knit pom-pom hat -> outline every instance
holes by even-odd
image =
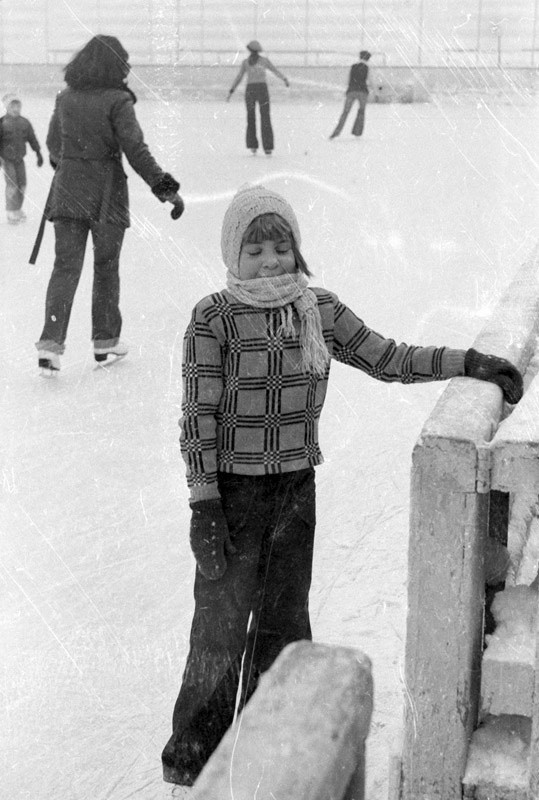
[[[265,213],[277,213],[290,225],[298,250],[301,243],[300,231],[296,216],[291,206],[281,195],[268,189],[261,185],[246,184],[236,193],[224,215],[221,237],[221,248],[223,260],[228,270],[235,276],[239,278],[239,259],[243,237],[248,227],[255,218]]]

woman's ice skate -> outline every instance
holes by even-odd
[[[104,366],[109,365],[125,357],[128,353],[128,347],[123,342],[119,341],[118,343],[112,346],[104,347],[94,347],[94,357],[99,366]]]
[[[51,377],[57,373],[60,369],[60,359],[59,354],[44,350],[38,350],[38,364],[41,371],[41,375],[44,377]]]

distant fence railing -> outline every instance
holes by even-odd
[[[240,65],[241,61],[247,56],[247,52],[228,49],[180,49],[176,52],[166,52],[153,54],[136,51],[130,53],[130,61],[133,65],[160,64],[219,66],[229,66]],[[272,50],[269,56],[278,66],[319,66],[348,65],[358,60],[358,52],[347,52],[317,49],[301,50],[293,50],[279,49]],[[66,64],[75,52],[71,49],[59,48],[50,48],[47,52],[47,63],[60,64]],[[387,66],[387,53],[380,51],[372,51],[370,64],[376,66]]]
[[[222,0],[73,0],[66,2],[0,0],[0,63],[41,63],[49,49],[62,48],[69,42],[76,49],[96,33],[112,33],[118,36],[130,53],[139,52],[145,63],[162,63],[161,59],[177,58],[179,50],[204,53],[228,44],[229,48],[243,46],[252,38],[259,39],[269,52],[297,48],[305,64],[316,63],[311,53],[329,48],[343,54],[363,49],[386,51],[391,66],[439,66],[444,64],[444,48],[472,48],[480,61],[490,64],[489,50],[500,52],[499,60],[509,67],[534,66],[539,43],[539,2],[535,0],[463,0],[458,3],[428,3],[423,0],[297,0],[292,3],[285,0],[235,0],[229,3]]]

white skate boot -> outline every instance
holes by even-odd
[[[38,365],[41,371],[42,376],[47,377],[51,377],[57,373],[60,369],[60,359],[59,354],[44,350],[38,350]]]
[[[97,347],[94,347],[94,358],[99,365],[105,366],[107,363],[110,364],[124,357],[128,354],[128,347],[123,342],[119,341],[116,345],[101,348]]]

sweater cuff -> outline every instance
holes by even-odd
[[[465,374],[464,363],[466,352],[465,350],[460,350],[445,348],[442,363],[444,376],[448,379],[453,377],[462,376]]]
[[[215,483],[193,486],[190,487],[190,503],[198,502],[203,500],[220,499],[220,495],[217,483]]]

